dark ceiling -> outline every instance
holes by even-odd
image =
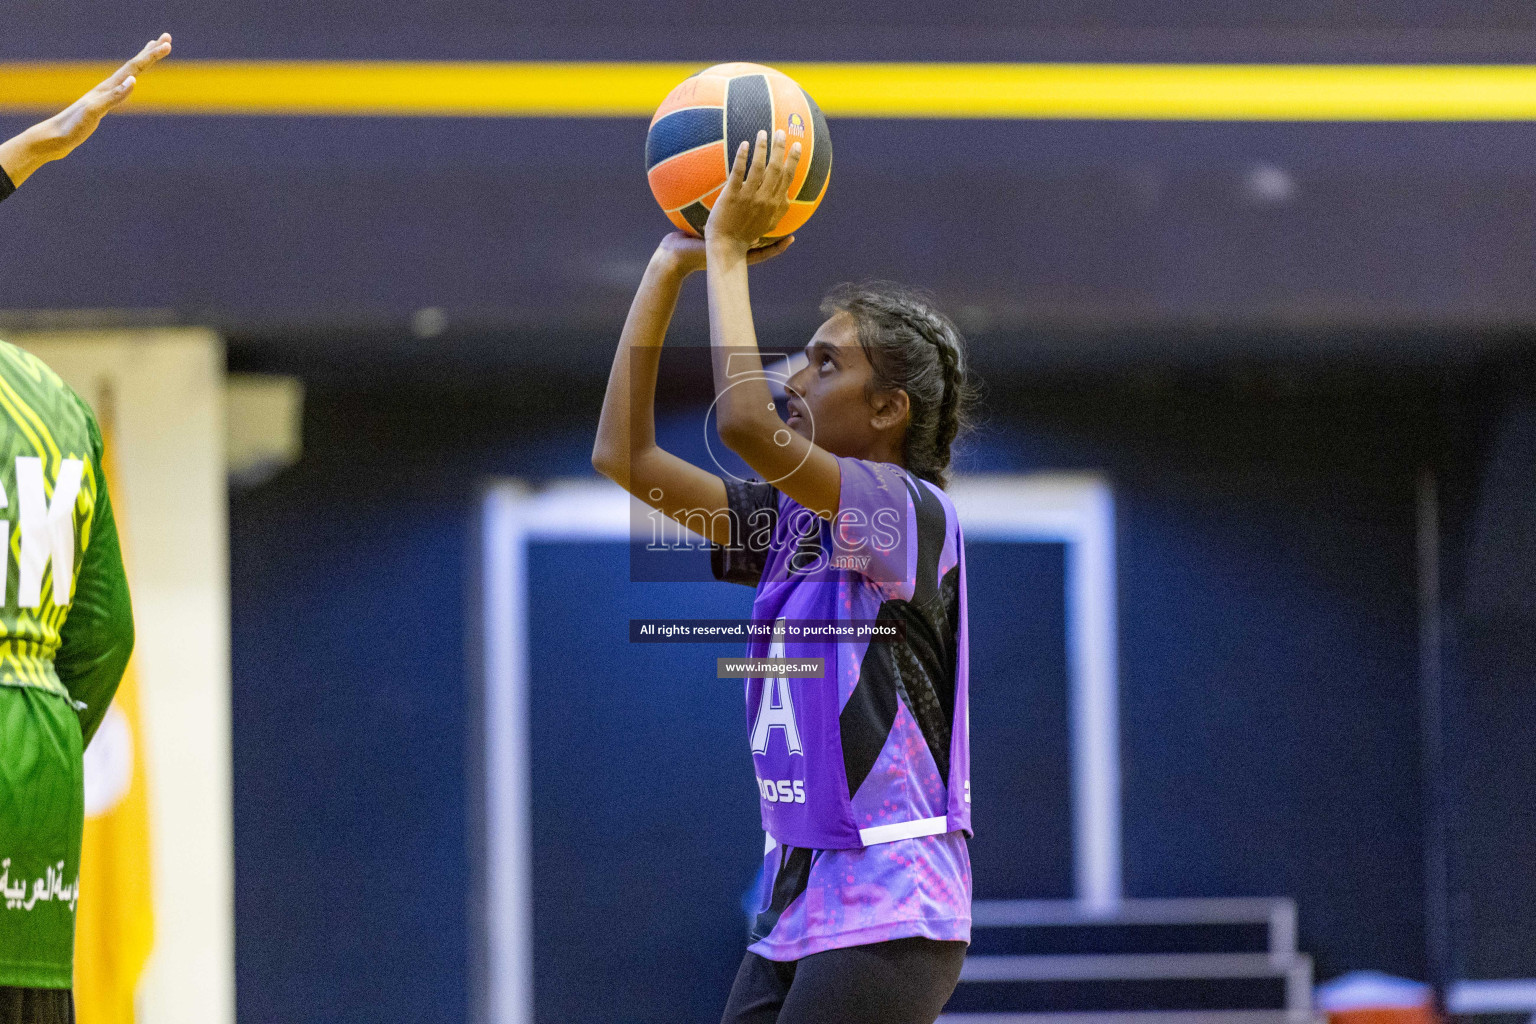
[[[814,328],[819,295],[839,279],[884,276],[931,288],[975,339],[982,362],[1026,365],[1087,360],[1340,357],[1425,362],[1520,346],[1536,319],[1536,125],[832,120],[837,153],[827,200],[786,257],[755,272],[754,296],[765,339],[795,341]],[[642,171],[643,120],[120,116],[66,163],[47,168],[0,209],[0,326],[57,321],[56,310],[91,310],[84,319],[212,323],[248,358],[534,360],[601,366],[650,250],[668,226],[649,195]],[[1508,60],[1536,57],[1536,10],[1527,5],[1320,1],[1296,4],[1103,2],[951,5],[940,18],[893,4],[780,3],[767,30],[740,5],[419,3],[316,4],[298,2],[13,5],[0,60],[124,54],[155,30],[173,30],[179,57],[671,57],[707,62],[728,57],[1157,60]],[[678,334],[702,341],[702,289],[687,293]]]

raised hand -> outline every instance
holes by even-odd
[[[65,157],[90,136],[104,115],[123,102],[133,92],[139,75],[171,53],[172,37],[167,33],[147,43],[137,55],[125,63],[110,76],[58,114],[0,145],[0,164],[15,184],[19,185],[42,164]]]
[[[705,269],[707,262],[705,241],[692,235],[681,232],[672,232],[663,238],[658,248],[657,255],[668,260],[672,268],[684,276]],[[787,236],[769,244],[750,250],[747,254],[747,264],[753,265],[775,257],[787,249],[794,241],[794,236]]]
[[[706,222],[705,237],[708,242],[751,248],[789,211],[789,192],[801,155],[801,143],[786,146],[786,132],[775,130],[770,149],[767,131],[758,132],[749,169],[748,160],[748,144],[744,141],[738,148],[728,178]]]

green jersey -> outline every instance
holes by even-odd
[[[101,468],[102,440],[93,412],[51,369],[31,355],[0,341],[0,588],[0,872],[0,986],[71,988],[75,915],[84,808],[82,751],[102,719],[126,667],[133,640],[132,617],[119,543]]]

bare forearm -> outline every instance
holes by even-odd
[[[51,119],[33,126],[0,144],[0,166],[17,188],[40,167],[50,160],[56,158],[52,154],[57,151],[57,142],[50,128]]]
[[[654,398],[661,348],[684,279],[702,264],[702,251],[679,234],[664,239],[647,269],[627,317],[609,379],[592,458],[593,467],[639,499],[692,530],[702,517],[713,540],[724,543],[728,527],[717,514],[727,508],[727,495],[721,478],[659,448],[655,443]]]
[[[720,432],[724,438],[757,432],[771,433],[782,426],[764,375],[751,312],[746,251],[737,244],[708,242],[708,298],[715,387],[718,398],[716,409]]]
[[[714,205],[704,230],[710,319],[719,434],[724,442],[756,471],[801,505],[830,520],[838,507],[840,468],[835,456],[794,432],[779,417],[764,374],[751,313],[747,266],[755,261],[753,247],[781,222],[789,208],[788,189],[801,153],[798,142],[786,150],[786,132],[776,129],[770,152],[767,131],[759,132],[749,171],[747,142],[739,145],[726,183]],[[786,238],[767,248],[788,244]]]
[[[675,308],[685,272],[659,250],[648,266],[627,317],[611,369],[593,452],[593,466],[625,487],[628,483],[629,466],[633,456],[654,446],[654,395],[662,345]]]
[[[824,518],[831,519],[838,506],[840,472],[835,458],[789,428],[779,416],[764,373],[751,315],[747,268],[749,253],[736,240],[723,240],[718,244],[706,243],[712,343],[717,400],[717,427],[723,442],[766,480],[771,480],[791,498]]]

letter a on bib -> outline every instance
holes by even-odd
[[[789,682],[786,678],[765,678],[758,712],[752,733],[752,749],[755,754],[766,754],[772,730],[782,728],[789,753],[803,755],[803,749],[797,727]],[[784,631],[784,619],[779,619],[774,626],[774,635],[767,656],[771,658],[785,658]]]
[[[752,749],[755,754],[766,754],[773,729],[782,729],[789,754],[804,754],[796,722],[789,683],[785,678],[765,679],[759,708],[752,735]]]

